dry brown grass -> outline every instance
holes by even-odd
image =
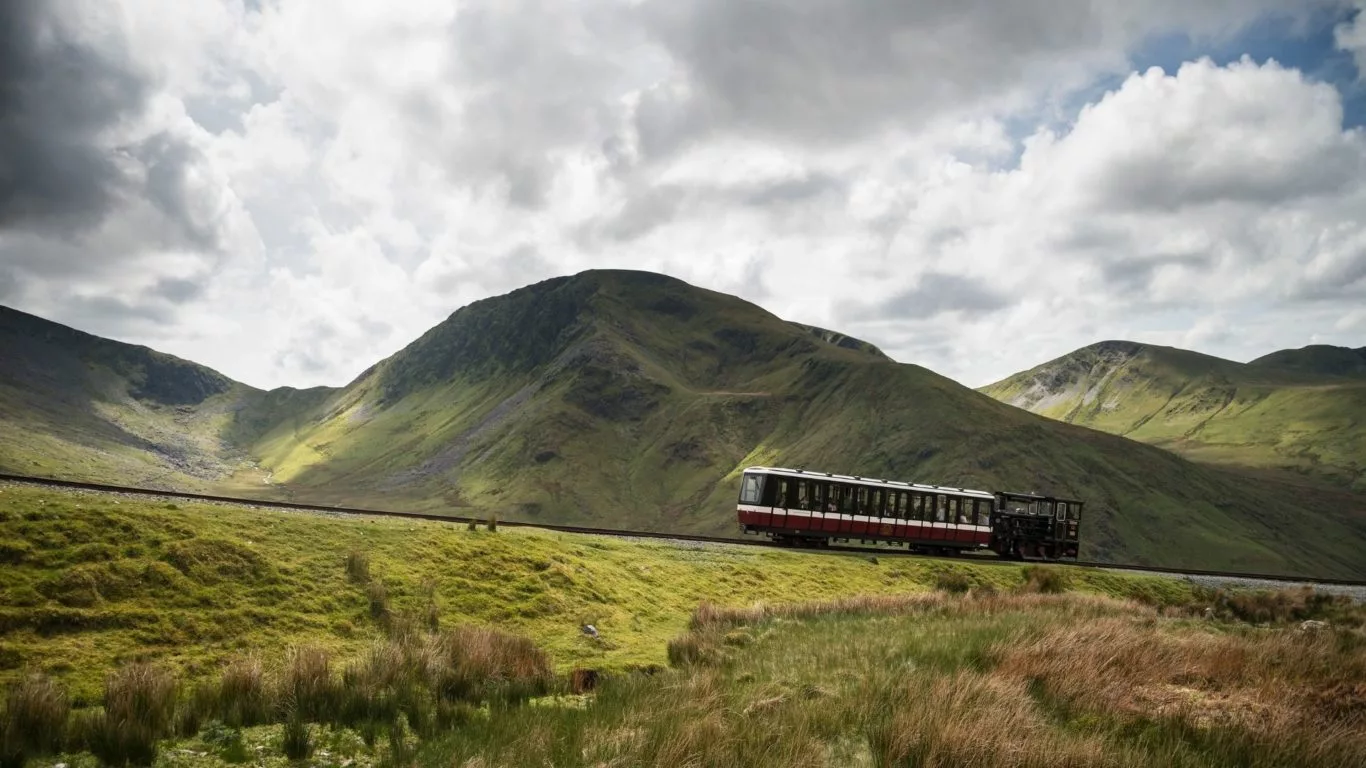
[[[1001,766],[1051,768],[1119,766],[1138,763],[1130,756],[1114,749],[1098,736],[1072,735],[1052,728],[1028,694],[1025,682],[963,670],[953,675],[914,675],[900,684],[892,696],[872,699],[877,704],[867,715],[874,724],[868,734],[879,765],[952,766],[956,768],[995,768]]]
[[[1049,696],[1073,708],[1126,721],[1176,721],[1199,731],[1219,730],[1241,734],[1266,748],[1295,749],[1306,764],[1330,764],[1344,755],[1366,756],[1366,697],[1353,694],[1366,691],[1366,651],[1359,640],[1329,632],[1308,633],[1292,630],[1222,633],[1187,627],[1175,631],[1163,623],[1125,618],[1107,618],[1060,629],[1036,640],[998,649],[1000,662],[997,673],[1010,679],[1039,681]]]

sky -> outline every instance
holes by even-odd
[[[315,0],[8,0],[0,4],[0,303],[103,336],[171,352],[258,387],[342,385],[471,301],[594,267],[652,270],[747,299],[784,318],[837,330],[974,387],[1102,340],[1124,339],[1183,347],[1238,360],[1309,344],[1366,344],[1366,0],[944,0],[505,0],[501,2]]]

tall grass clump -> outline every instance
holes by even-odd
[[[968,592],[972,585],[972,581],[965,573],[955,570],[945,570],[936,574],[935,581],[936,588],[952,594],[960,594]]]
[[[106,677],[103,712],[90,718],[87,736],[89,749],[104,765],[117,767],[126,765],[149,766],[156,760],[159,740],[171,735],[175,720],[177,688],[175,678],[168,670],[138,662],[124,667]]]
[[[353,584],[367,584],[370,580],[369,556],[365,553],[360,551],[351,551],[347,556],[346,567],[348,578]]]
[[[1023,590],[1029,592],[1035,592],[1047,594],[1059,594],[1067,590],[1068,584],[1068,578],[1066,573],[1056,566],[1025,565],[1022,569],[1022,573],[1024,581]]]
[[[385,620],[390,614],[390,605],[387,587],[379,580],[374,580],[368,584],[366,592],[369,603],[369,611],[372,618],[381,621]]]
[[[327,650],[315,647],[299,647],[291,650],[283,672],[278,702],[285,710],[313,721],[324,721],[336,715],[340,691],[331,671],[331,661]]]
[[[5,700],[5,708],[0,726],[0,768],[22,768],[27,758],[58,753],[61,749],[70,708],[66,695],[52,679],[41,673],[30,673],[11,689]]]
[[[314,750],[314,743],[311,730],[308,724],[297,713],[288,717],[283,725],[281,737],[281,748],[286,757],[292,760],[303,760],[311,756]]]
[[[217,709],[224,723],[235,728],[250,727],[271,721],[273,701],[263,665],[259,658],[249,657],[235,661],[224,668],[220,678],[218,693]]]

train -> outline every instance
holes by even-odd
[[[767,536],[776,544],[800,547],[827,547],[834,542],[891,545],[926,554],[942,555],[987,552],[1012,560],[1077,560],[1082,500],[1030,493],[977,490],[776,467],[750,466],[742,471],[737,508],[738,523],[743,534]]]

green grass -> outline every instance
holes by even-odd
[[[464,526],[259,510],[228,505],[152,502],[124,497],[0,485],[0,540],[7,560],[0,577],[0,682],[16,680],[30,667],[59,677],[80,701],[97,697],[107,670],[134,657],[164,663],[188,679],[210,676],[249,649],[278,657],[291,645],[306,643],[328,649],[342,658],[354,657],[385,635],[384,614],[424,617],[433,603],[439,627],[464,623],[497,626],[528,636],[549,652],[557,670],[645,667],[666,663],[665,643],[685,627],[691,612],[701,602],[741,605],[760,600],[815,599],[856,593],[897,594],[929,590],[949,571],[973,584],[1007,589],[1024,582],[1024,572],[1015,565],[908,558],[802,554],[729,545],[708,546],[557,534],[522,528],[469,531]],[[1189,587],[1175,580],[1086,570],[1070,574],[1074,588],[1174,603],[1190,597]],[[353,577],[352,553],[363,553],[370,582]],[[384,610],[372,610],[372,582],[385,587]],[[581,631],[582,624],[596,625],[601,636],[592,640]]]
[[[291,754],[327,765],[515,765],[536,764],[891,765],[928,753],[954,764],[1053,764],[1098,756],[1118,766],[1174,754],[1188,765],[1234,764],[1170,731],[1155,746],[1131,735],[1135,722],[1070,692],[1066,679],[1036,695],[1023,677],[1003,671],[1055,656],[1010,656],[1036,641],[1047,649],[1098,622],[1119,621],[1139,632],[1241,633],[1239,618],[1279,626],[1304,618],[1327,618],[1345,640],[1338,650],[1354,659],[1366,642],[1347,642],[1361,624],[1360,610],[1307,594],[1266,597],[1209,593],[1175,579],[1053,566],[788,552],[548,533],[531,529],[468,530],[465,526],[162,501],[0,484],[0,684],[16,693],[33,737],[0,744],[82,768],[130,757],[163,766],[284,765]],[[981,754],[979,732],[1004,718],[1021,730]],[[596,670],[599,686],[585,694],[567,690],[569,672]],[[1360,667],[1338,661],[1335,683],[1354,684]],[[581,632],[585,622],[597,626],[598,639]]]

